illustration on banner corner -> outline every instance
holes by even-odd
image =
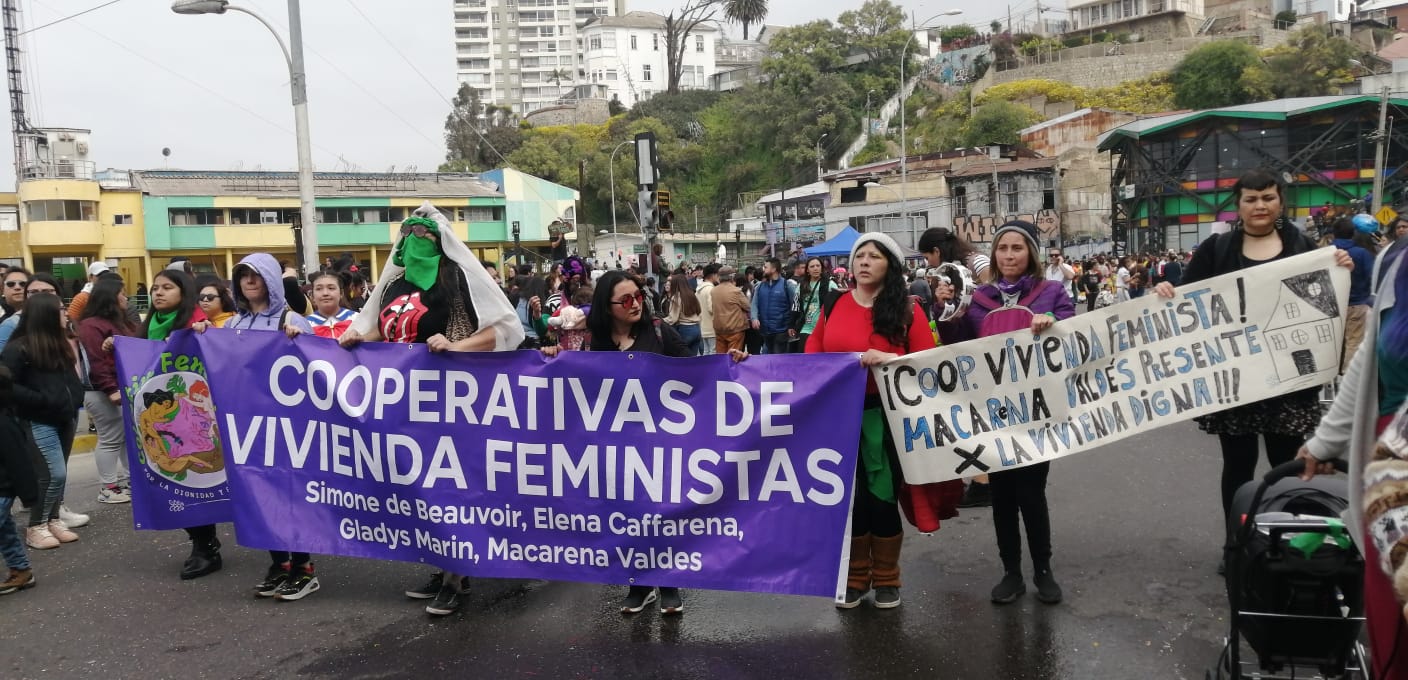
[[[216,415],[208,384],[203,376],[192,372],[172,372],[154,376],[141,385],[131,400],[137,447],[141,461],[157,478],[167,480],[188,488],[205,489],[223,484],[226,480],[225,466],[216,425]]]

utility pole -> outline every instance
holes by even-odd
[[[1375,167],[1371,213],[1376,216],[1383,206],[1384,179],[1386,156],[1388,146],[1387,117],[1390,89],[1387,85],[1381,89],[1378,127],[1376,132]]]

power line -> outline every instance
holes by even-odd
[[[62,23],[105,7],[121,2],[123,0],[111,0],[102,4],[61,18],[51,22],[17,33],[17,36],[21,36],[58,24]]]
[[[250,109],[239,102],[210,87],[194,79],[184,75],[170,68],[158,61],[142,54],[105,34],[90,27],[78,21],[74,24],[100,37],[132,55],[157,67],[165,72],[189,83],[238,109],[287,134],[294,134],[291,130]],[[338,153],[314,143],[319,150],[335,159],[341,157]],[[52,11],[54,10],[40,0],[32,0]]]

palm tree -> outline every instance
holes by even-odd
[[[750,24],[761,23],[767,14],[768,0],[724,0],[724,9],[725,17],[732,22],[739,23],[743,26],[743,39],[748,40]]]

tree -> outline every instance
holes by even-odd
[[[941,41],[946,44],[958,40],[974,37],[977,35],[977,30],[970,25],[964,24],[956,24],[940,29],[939,34]]]
[[[964,146],[978,146],[994,144],[1016,144],[1020,142],[1019,131],[1042,120],[1041,116],[1028,107],[1010,102],[999,100],[985,106],[974,114],[963,128]]]
[[[667,63],[667,92],[677,95],[683,70],[685,52],[688,47],[688,38],[691,32],[702,23],[713,21],[717,13],[721,0],[689,0],[687,4],[677,12],[673,10],[665,17],[665,39]]]
[[[452,102],[452,111],[445,121],[446,161],[439,169],[443,172],[475,172],[499,167],[504,157],[513,153],[522,143],[522,133],[510,108],[481,104],[477,89],[462,83]]]
[[[1264,99],[1330,95],[1339,94],[1340,86],[1353,81],[1352,63],[1362,50],[1348,39],[1332,34],[1326,27],[1311,25],[1295,31],[1288,37],[1287,42],[1263,53],[1264,60],[1259,61],[1244,73],[1242,86],[1255,97]]]
[[[1274,25],[1278,28],[1286,28],[1295,24],[1298,18],[1296,12],[1288,9],[1278,12],[1274,18]]]
[[[769,43],[769,51],[762,61],[761,68],[765,80],[770,84],[797,92],[805,91],[823,74],[838,69],[846,63],[846,38],[842,31],[827,20],[817,20],[801,25],[783,29],[776,34]]]
[[[1188,53],[1174,68],[1171,77],[1176,105],[1183,108],[1199,109],[1214,108],[1244,104],[1255,100],[1254,94],[1248,89],[1243,77],[1246,72],[1260,65],[1260,58],[1255,48],[1245,43],[1233,40],[1219,40],[1201,46]]]
[[[750,24],[761,23],[766,16],[768,9],[768,0],[724,0],[724,16],[731,22],[741,24],[743,31],[743,39],[748,40]]]
[[[868,64],[897,64],[901,58],[907,58],[906,46],[910,45],[911,34],[905,30],[905,11],[888,0],[867,0],[859,9],[844,12],[839,15],[837,24],[845,36],[846,44],[849,48],[862,50],[868,58]]]

